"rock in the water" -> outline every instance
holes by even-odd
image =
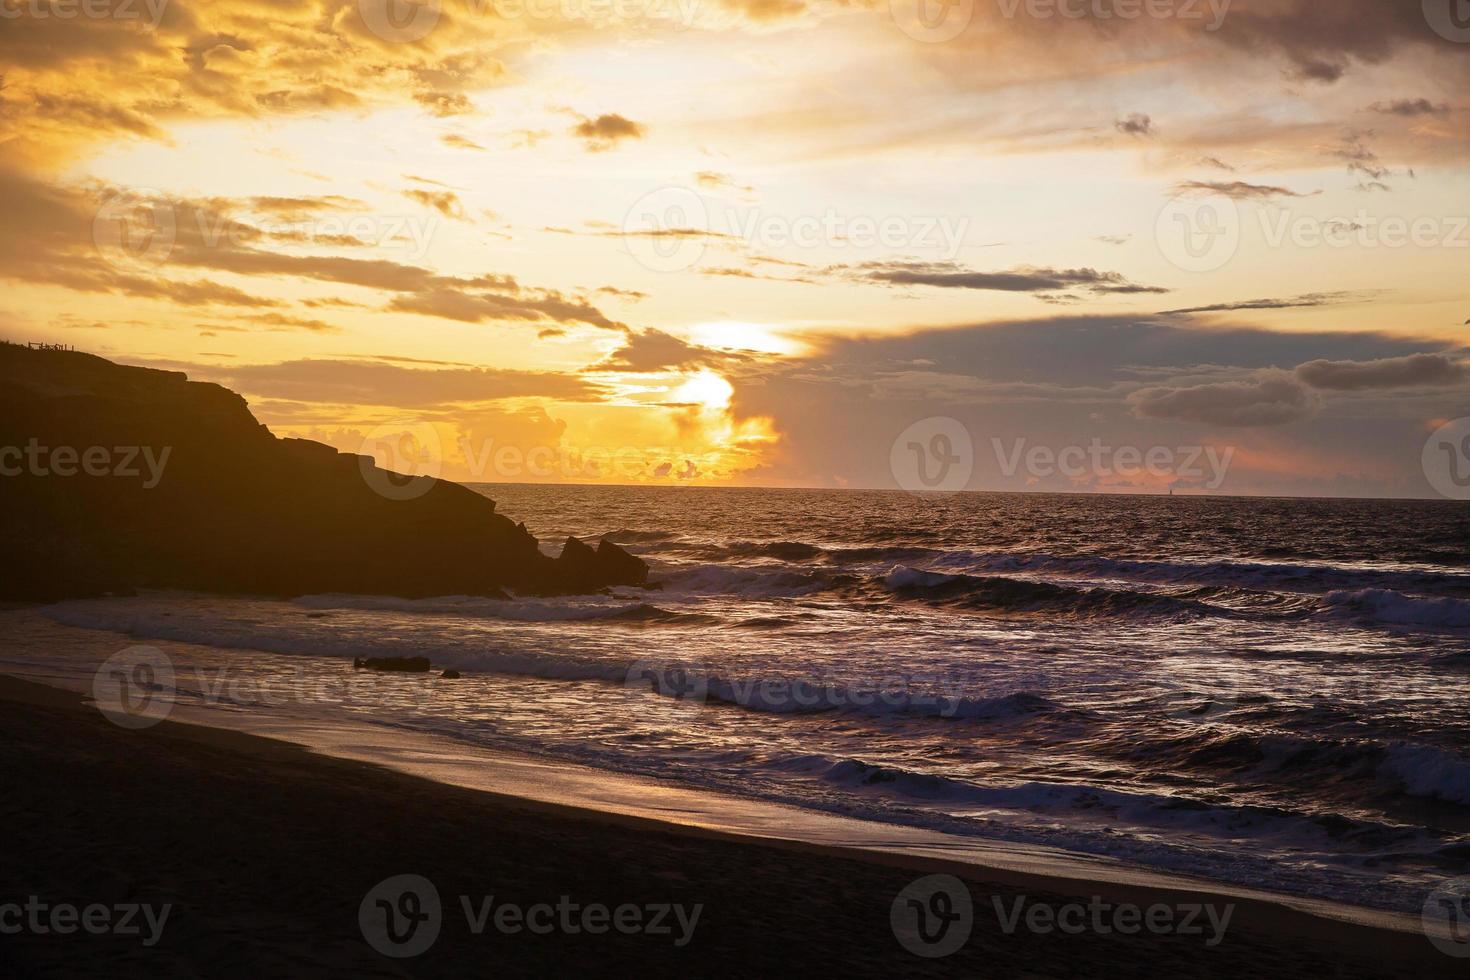
[[[604,537],[599,543],[596,554],[598,564],[604,578],[610,585],[641,585],[645,583],[649,567],[641,560]]]
[[[561,554],[554,563],[560,580],[577,584],[582,590],[589,591],[612,585],[638,586],[645,582],[648,570],[644,562],[605,538],[594,549],[575,537],[568,537]]]
[[[370,657],[364,659],[354,658],[354,668],[396,672],[425,673],[429,671],[431,667],[430,660],[425,657],[388,657],[378,658]]]
[[[55,599],[156,588],[288,596],[332,592],[417,597],[456,594],[495,596],[510,591],[548,595],[591,591],[630,580],[639,569],[621,560],[552,561],[540,553],[535,537],[497,511],[493,501],[456,483],[383,471],[370,459],[307,440],[278,438],[253,418],[243,398],[219,385],[189,381],[183,373],[119,365],[92,355],[0,344],[0,447],[18,447],[40,461],[4,478],[0,541],[9,565],[26,573],[0,577],[0,599]]]
[[[461,673],[453,668],[444,670],[441,674],[441,678],[446,679],[461,679]]]

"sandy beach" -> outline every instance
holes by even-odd
[[[0,897],[79,905],[141,903],[172,909],[151,947],[138,936],[22,933],[4,936],[0,950],[21,975],[83,975],[131,966],[158,975],[266,975],[310,969],[359,975],[434,976],[487,968],[507,975],[625,966],[654,975],[816,970],[863,975],[977,973],[1002,976],[1145,975],[1440,976],[1456,964],[1418,935],[1335,921],[1256,901],[1234,901],[1222,936],[1206,925],[1198,935],[1040,932],[1027,928],[1033,906],[1208,905],[1221,896],[1000,872],[944,861],[747,838],[449,786],[261,737],[168,721],[140,731],[115,726],[73,693],[6,677],[1,682],[5,824],[11,846]],[[939,959],[915,956],[896,940],[889,913],[895,898],[917,878],[938,873],[961,877],[974,900],[973,930],[959,949]],[[382,957],[366,941],[358,913],[365,896],[386,878],[421,874],[443,898],[443,926],[430,948],[409,960]],[[693,924],[669,915],[667,932],[473,931],[474,915],[491,895],[495,904],[678,907]],[[1008,932],[1004,920],[1020,907],[1028,913]]]

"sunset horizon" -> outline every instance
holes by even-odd
[[[100,1],[71,18],[18,6],[6,26],[0,194],[17,205],[0,235],[10,293],[0,307],[0,331],[20,341],[66,343],[124,362],[175,370],[240,391],[271,430],[391,459],[402,436],[438,444],[446,478],[498,475],[473,457],[487,443],[556,454],[551,481],[604,479],[559,471],[590,451],[639,457],[629,482],[767,486],[902,486],[888,471],[889,446],[905,427],[924,418],[956,418],[975,440],[975,489],[1190,489],[1201,481],[1174,473],[1003,473],[988,445],[992,436],[1061,451],[1096,438],[1115,448],[1234,447],[1223,489],[1244,495],[1435,497],[1420,451],[1438,425],[1469,414],[1464,272],[1470,249],[1470,127],[1465,127],[1466,31],[1424,4],[1066,0],[859,5],[651,0],[364,0],[263,19],[249,0],[196,4]],[[828,53],[820,67],[802,58],[812,38]]]
[[[0,863],[0,959],[15,977],[907,977],[1434,980],[1470,964],[1470,0],[0,0],[0,783],[9,854]]]

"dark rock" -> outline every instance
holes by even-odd
[[[555,561],[558,580],[576,584],[581,591],[589,591],[612,585],[641,585],[646,579],[648,570],[645,563],[606,539],[600,541],[596,550],[575,537],[568,537],[562,552]]]
[[[444,679],[461,679],[461,674],[458,670],[452,669],[447,669],[442,672],[441,677]]]
[[[597,563],[607,583],[615,585],[641,585],[645,583],[648,572],[647,564],[604,537],[599,543],[596,553]]]
[[[636,578],[639,568],[613,555],[554,562],[542,555],[532,534],[497,512],[493,501],[458,484],[384,471],[367,458],[307,440],[278,438],[254,419],[242,397],[218,385],[190,381],[182,373],[118,365],[92,355],[0,345],[0,450],[9,473],[17,470],[14,450],[66,448],[80,456],[95,446],[106,452],[107,474],[87,475],[71,461],[71,476],[45,472],[21,458],[18,475],[0,475],[0,546],[14,575],[0,576],[0,599],[44,600],[157,588],[288,596],[316,592],[383,594],[413,597],[450,594],[503,595],[508,591],[545,595],[590,591]]]
[[[380,671],[385,671],[419,673],[425,673],[429,671],[431,666],[429,658],[423,657],[392,657],[376,658],[370,657],[365,659],[354,658],[353,664],[355,669],[366,669]]]

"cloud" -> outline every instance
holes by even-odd
[[[1406,117],[1412,117],[1426,115],[1444,115],[1450,113],[1450,107],[1444,103],[1436,104],[1425,98],[1401,99],[1386,102],[1376,102],[1369,106],[1370,111],[1382,114],[1388,114]]]
[[[1360,174],[1371,179],[1381,187],[1386,187],[1380,182],[1393,172],[1383,165],[1374,151],[1367,146],[1363,139],[1363,134],[1351,133],[1344,137],[1344,146],[1332,152],[1334,156],[1345,161],[1349,172]]]
[[[847,277],[869,282],[890,285],[1033,293],[1061,293],[1078,290],[1099,294],[1118,293],[1165,293],[1168,289],[1134,284],[1116,272],[1100,271],[1089,268],[1065,269],[1026,266],[998,272],[980,272],[949,262],[925,262],[897,261],[864,263],[854,266],[831,268]]]
[[[319,333],[340,333],[342,328],[320,320],[293,316],[274,312],[234,317],[235,322],[249,322],[269,331],[289,331],[302,330]],[[237,332],[249,332],[241,328],[211,324],[207,328],[214,331]]]
[[[1154,133],[1152,120],[1148,114],[1133,113],[1116,121],[1115,128],[1121,133],[1134,136],[1152,136]]]
[[[256,196],[233,202],[225,201],[212,202],[219,206],[225,207],[232,206],[287,222],[302,222],[310,220],[322,212],[362,211],[370,207],[367,203],[358,199],[337,195],[310,197]]]
[[[738,183],[731,175],[716,171],[704,170],[696,173],[695,178],[699,186],[712,190],[732,190],[746,195],[754,193],[754,188]]]
[[[595,289],[596,293],[611,296],[631,302],[637,302],[648,298],[648,294],[641,291],[611,286],[602,286]]]
[[[630,335],[626,344],[614,351],[605,359],[592,366],[593,371],[617,371],[643,373],[673,370],[708,364],[728,357],[717,352],[691,344],[657,329],[649,329],[637,334]]]
[[[558,226],[544,226],[541,230],[548,233],[578,236],[597,237],[661,239],[697,239],[735,241],[741,237],[734,234],[696,227],[658,227],[641,229],[635,228],[629,229],[595,226],[590,223],[581,230]]]
[[[520,321],[524,322],[551,321],[559,323],[579,322],[606,329],[623,329],[623,325],[611,320],[586,302],[567,298],[556,292],[547,290],[503,292],[468,290],[446,282],[424,290],[396,296],[389,303],[390,309],[473,323],[489,321]]]
[[[477,110],[467,96],[462,93],[427,91],[415,92],[413,98],[432,115],[441,118],[472,114]]]
[[[437,211],[446,217],[457,220],[467,220],[462,202],[454,191],[432,191],[415,188],[403,190],[403,195],[425,206]]]
[[[111,292],[170,301],[190,307],[214,304],[261,307],[282,305],[278,299],[207,280],[182,278],[181,273],[204,270],[256,279],[275,287],[283,277],[350,285],[394,294],[387,308],[469,322],[493,320],[558,324],[581,323],[608,329],[624,329],[585,300],[565,297],[555,290],[523,286],[514,277],[493,273],[457,277],[440,275],[429,269],[397,261],[328,254],[298,255],[266,248],[272,236],[221,211],[219,201],[176,198],[137,198],[104,186],[85,188],[58,187],[0,168],[0,199],[11,204],[8,220],[0,224],[0,278],[89,292]],[[164,222],[172,236],[153,263],[137,261],[124,249],[103,250],[96,239],[95,216],[119,201],[122,211],[142,210],[151,222]],[[299,199],[257,199],[289,211]]]
[[[760,273],[745,268],[730,266],[711,266],[698,268],[699,273],[706,276],[780,282],[785,282],[809,284],[817,284],[817,280],[798,276],[778,276]]]
[[[485,149],[483,146],[459,134],[453,133],[449,133],[440,136],[440,141],[444,144],[448,146],[464,149],[480,151]]]
[[[1442,387],[1460,384],[1470,378],[1470,366],[1447,355],[1426,353],[1401,357],[1385,358],[1367,361],[1333,360],[1315,360],[1299,365],[1295,372],[1297,379],[1316,389],[1338,391],[1353,391],[1423,387]]]
[[[587,150],[591,152],[603,152],[611,149],[624,140],[643,138],[646,134],[646,126],[615,113],[601,115],[595,118],[584,118],[571,129],[572,134],[583,140]]]
[[[740,14],[757,23],[773,22],[798,16],[807,10],[807,4],[802,0],[718,0],[719,5],[727,9]]]
[[[1127,397],[1135,416],[1145,419],[1190,422],[1230,427],[1251,427],[1281,425],[1309,417],[1317,408],[1316,397],[1289,375],[1275,372],[1263,374],[1254,380],[1211,383],[1182,387],[1153,387],[1136,390]]]
[[[1415,44],[1438,44],[1440,39],[1426,29],[1422,3],[1378,0],[1282,0],[1278,2],[1235,4],[1215,33],[1218,39],[1243,49],[1273,48],[1283,53],[1292,64],[1291,75],[1304,80],[1330,84],[1343,78],[1353,63],[1376,65],[1388,60],[1399,49]]]
[[[1360,293],[1344,291],[1305,294],[1287,298],[1265,298],[1162,311],[1157,315],[1176,315],[1245,310],[1287,309],[1292,308],[1317,307],[1349,302],[1360,297]]]
[[[1308,197],[1320,192],[1308,194],[1293,191],[1288,188],[1278,186],[1254,184],[1241,181],[1206,181],[1190,180],[1176,183],[1173,189],[1175,194],[1186,195],[1199,193],[1206,194],[1218,194],[1236,200],[1269,200],[1279,197]]]
[[[248,394],[301,402],[417,408],[458,403],[477,403],[533,397],[565,401],[580,401],[594,399],[600,389],[588,381],[571,375],[476,368],[417,369],[370,361],[322,359],[303,359],[270,364],[217,367],[198,365],[186,365],[190,374],[215,380]]]

